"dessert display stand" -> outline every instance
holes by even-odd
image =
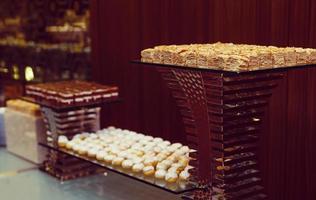
[[[184,181],[178,181],[175,183],[169,183],[164,180],[160,180],[156,179],[152,176],[144,176],[142,172],[137,173],[130,170],[123,169],[122,167],[114,167],[107,163],[90,158],[88,156],[79,154],[64,148],[58,147],[58,136],[63,135],[72,138],[75,134],[86,132],[94,132],[99,131],[100,105],[96,104],[92,104],[83,106],[61,107],[53,107],[44,102],[37,101],[41,106],[42,113],[47,127],[47,141],[38,143],[39,145],[49,149],[47,159],[44,164],[43,170],[62,180],[68,180],[91,174],[98,172],[103,172],[107,170],[156,187],[175,194],[182,194],[182,193],[194,190],[196,187],[195,183]],[[29,101],[35,101],[28,98],[26,99]]]
[[[38,103],[41,107],[42,113],[47,130],[46,136],[47,140],[38,144],[49,149],[49,152],[43,166],[44,171],[62,180],[68,180],[91,174],[108,170],[162,189],[175,194],[187,192],[195,189],[195,184],[187,181],[186,178],[169,181],[161,178],[155,178],[154,174],[147,174],[142,171],[126,169],[122,166],[113,165],[103,159],[99,159],[88,154],[80,153],[72,148],[66,148],[59,143],[60,138],[66,138],[58,136],[66,136],[68,140],[72,140],[75,136],[80,138],[83,134],[80,133],[102,133],[99,126],[100,122],[100,104],[118,100],[118,92],[114,92],[98,85],[90,85],[86,83],[77,82],[75,88],[70,86],[65,87],[65,83],[58,83],[35,86],[29,85],[27,93],[35,99],[27,98],[23,99]],[[57,92],[62,92],[59,87],[63,87],[69,90],[71,89],[78,94],[73,95],[68,91],[62,95]],[[95,90],[92,93],[90,88],[85,89],[89,91],[81,91],[82,84],[85,88],[90,87]],[[110,94],[99,94],[103,92],[113,92]],[[67,97],[70,94],[74,97]],[[100,87],[100,89],[95,88]]]
[[[82,102],[74,105],[67,106],[53,105],[48,102],[42,101],[27,97],[23,99],[40,105],[45,124],[47,129],[46,136],[46,141],[44,143],[50,147],[58,147],[58,136],[63,135],[71,139],[75,134],[83,132],[95,132],[100,129],[100,115],[101,105],[105,103],[117,102],[119,99],[116,97],[101,102],[87,103]],[[58,151],[54,148],[49,148],[48,153],[42,167],[40,169],[61,180],[62,181],[76,178],[96,173],[104,172],[104,169],[90,163],[81,161],[82,160]]]
[[[191,171],[192,181],[196,182],[199,186],[197,190],[188,193],[182,197],[188,199],[266,199],[259,168],[258,153],[258,142],[262,122],[269,99],[278,83],[278,80],[283,78],[285,72],[296,68],[313,67],[312,65],[278,68],[262,70],[242,72],[235,72],[194,67],[187,67],[162,64],[147,63],[139,61],[132,61],[132,63],[156,68],[160,72],[180,110],[185,129],[187,144],[190,148],[198,150],[190,155],[191,159],[190,164],[195,167]]]

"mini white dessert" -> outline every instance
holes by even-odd
[[[167,141],[164,141],[160,144],[163,144],[167,146],[171,145],[171,142],[166,140]]]
[[[119,146],[120,150],[125,150],[131,147],[129,146],[131,145],[125,144],[120,144]]]
[[[186,153],[190,152],[190,148],[187,146],[183,146],[179,149],[182,151],[186,152]]]
[[[79,138],[74,138],[72,141],[76,144],[78,144],[82,142],[83,141]]]
[[[153,148],[154,152],[158,154],[158,152],[159,154],[162,150],[163,149],[157,146]]]
[[[181,148],[183,145],[179,143],[175,143],[170,146],[173,147],[177,149]]]
[[[170,152],[175,152],[177,149],[177,147],[173,146],[169,146],[165,149]]]
[[[128,169],[132,168],[133,164],[133,161],[129,160],[125,160],[122,162],[122,166],[124,169]]]
[[[86,155],[89,149],[86,145],[82,145],[78,150],[78,154],[82,155]]]
[[[67,137],[65,136],[59,136],[58,139],[58,146],[63,148],[63,147],[67,146],[66,145],[69,141]]]
[[[108,131],[112,131],[117,129],[113,126],[109,126],[107,129]]]
[[[169,167],[174,163],[170,160],[165,160],[161,162],[163,164],[167,166],[168,167]]]
[[[83,139],[88,138],[90,134],[90,133],[85,132],[85,133],[80,134],[80,138]]]
[[[182,171],[183,170],[184,170],[187,165],[184,165],[180,163],[175,163],[171,165],[171,169],[173,166],[173,168],[177,168]]]
[[[72,141],[68,142],[67,141],[66,148],[69,150],[71,150],[75,143]]]
[[[72,139],[74,140],[79,139],[81,140],[81,134],[79,134],[75,135]]]
[[[154,138],[151,136],[146,136],[145,135],[144,140],[148,142],[148,141],[152,141]]]
[[[174,173],[178,174],[183,170],[179,167],[171,167],[168,169],[168,173],[171,172],[169,173]]]
[[[186,170],[185,170],[181,172],[179,176],[180,180],[184,180],[185,181],[189,179],[190,175],[190,173]]]
[[[153,166],[157,165],[158,161],[155,157],[150,157],[152,158],[149,158],[144,161],[144,165],[147,166]]]
[[[81,145],[78,144],[74,144],[72,148],[73,151],[78,152],[79,148],[80,150]]]
[[[176,150],[173,154],[177,156],[181,156],[186,154],[187,152],[183,150],[179,149],[177,150]]]
[[[189,158],[185,156],[182,156],[178,158],[178,163],[179,163],[183,166],[187,166],[190,160]]]
[[[170,160],[172,162],[176,162],[177,160],[177,156],[173,155],[172,155],[168,157],[167,156],[167,160]]]
[[[135,153],[135,155],[140,157],[144,155],[144,151],[138,150],[136,150]]]
[[[120,150],[116,148],[112,148],[110,151],[112,154],[117,155],[120,153]]]
[[[115,157],[114,155],[105,155],[104,157],[104,161],[107,163],[112,163],[112,162]]]
[[[87,155],[92,158],[95,158],[97,153],[98,153],[99,149],[95,148],[92,148],[88,150]]]
[[[136,157],[132,159],[135,164],[140,163],[144,162],[143,161],[143,159],[139,157]]]
[[[165,180],[169,183],[175,183],[177,181],[178,177],[177,173],[171,172],[167,172],[166,177],[165,175]]]
[[[117,157],[113,159],[112,164],[112,165],[119,166],[121,165],[124,160],[125,159],[121,157]]]
[[[155,178],[160,179],[164,179],[166,175],[166,171],[164,170],[157,170],[155,173]]]
[[[162,162],[164,160],[166,160],[164,159],[168,156],[162,155],[157,155],[156,157],[158,161],[158,162]]]
[[[153,141],[154,143],[158,143],[163,142],[163,139],[158,137],[156,138],[154,138]]]
[[[156,167],[157,170],[167,170],[168,168],[168,166],[166,164],[162,163],[158,163]]]
[[[145,166],[143,169],[143,171],[144,175],[149,176],[154,174],[155,172],[155,170],[153,166]]]
[[[128,153],[129,152],[123,151],[118,153],[118,157],[127,158],[128,157]]]
[[[99,151],[96,155],[96,159],[100,161],[103,161],[106,154],[106,152],[101,150],[102,151]]]
[[[145,145],[147,146],[143,147],[143,149],[145,152],[153,150],[154,147],[153,146]]]
[[[96,134],[92,133],[89,135],[89,138],[93,139],[97,139],[98,137]]]
[[[143,170],[144,166],[142,163],[136,163],[138,164],[134,164],[132,168],[133,172],[141,172]]]
[[[171,154],[171,152],[166,150],[167,149],[163,149],[159,154],[164,155],[166,157],[170,156]]]
[[[157,154],[157,156],[165,158],[169,157],[168,156],[168,154],[160,152],[160,153]]]

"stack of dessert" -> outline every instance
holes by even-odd
[[[99,103],[118,98],[118,88],[116,87],[104,86],[99,84],[81,81],[61,81],[63,82],[47,83],[26,86],[26,93],[38,103],[42,105],[41,109],[47,128],[47,143],[54,146],[57,145],[58,136],[65,135],[71,137],[79,132],[90,131],[95,131],[99,130],[100,122],[100,110]],[[51,149],[47,154],[47,158],[44,163],[45,170],[55,176],[63,180],[67,179],[76,178],[84,175],[93,173],[98,171],[97,168],[89,163],[83,162],[79,159],[75,159],[72,157]]]
[[[33,116],[40,116],[41,114],[40,110],[40,106],[36,104],[32,103],[23,100],[17,99],[13,99],[15,100],[10,100],[6,102],[8,108],[9,107],[11,108],[9,109],[15,110],[20,112],[29,114]]]
[[[51,105],[58,106],[68,106],[88,104],[96,103],[100,103],[106,100],[116,98],[118,97],[118,88],[113,86],[106,86],[95,83],[80,81],[61,81],[63,82],[47,83],[42,84],[30,85],[26,86],[26,94],[31,97],[35,98],[37,102],[47,103]]]
[[[60,136],[58,142],[59,147],[63,148],[68,151],[72,151],[80,156],[84,156],[90,159],[94,159],[101,163],[114,168],[121,168],[132,172],[154,177],[159,180],[164,180],[168,183],[173,183],[183,181],[188,181],[190,175],[189,170],[193,168],[188,165],[190,159],[189,157],[189,153],[195,151],[179,143],[172,144],[168,141],[160,138],[156,138],[131,131],[119,129],[110,126],[109,128],[98,131],[95,133],[84,133],[76,135],[70,140],[64,136]]]
[[[173,65],[191,67],[197,67],[211,69],[230,71],[249,71],[272,68],[313,64],[316,64],[316,49],[304,48],[297,48],[291,47],[281,48],[273,46],[263,46],[239,44],[227,43],[222,43],[218,42],[213,44],[202,44],[180,45],[158,46],[152,48],[146,49],[141,52],[142,62]]]

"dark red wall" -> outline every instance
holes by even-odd
[[[258,44],[270,44],[282,46],[293,46],[316,47],[316,0],[310,0],[92,0],[93,73],[95,80],[104,83],[111,83],[120,85],[123,103],[105,107],[104,121],[103,125],[112,124],[122,127],[145,132],[152,135],[165,137],[174,140],[184,141],[183,129],[181,119],[169,92],[157,72],[153,69],[130,64],[130,60],[139,58],[139,53],[142,49],[161,44],[203,43],[219,41]],[[265,186],[270,199],[277,200],[316,200],[316,69],[294,70],[287,74],[285,79],[281,81],[272,98],[262,135],[261,161]]]

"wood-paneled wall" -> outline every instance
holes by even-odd
[[[130,60],[139,58],[141,49],[163,44],[203,43],[216,41],[270,45],[316,47],[316,0],[162,0],[91,0],[92,17],[93,71],[95,80],[104,83],[119,84],[123,99],[123,103],[105,107],[103,125],[113,124],[122,127],[144,132],[153,135],[168,138],[174,141],[184,141],[183,127],[179,113],[170,94],[159,75],[154,69],[130,64]],[[316,200],[316,69],[305,69],[289,72],[279,85],[271,99],[262,135],[260,154],[265,186],[270,200]]]

